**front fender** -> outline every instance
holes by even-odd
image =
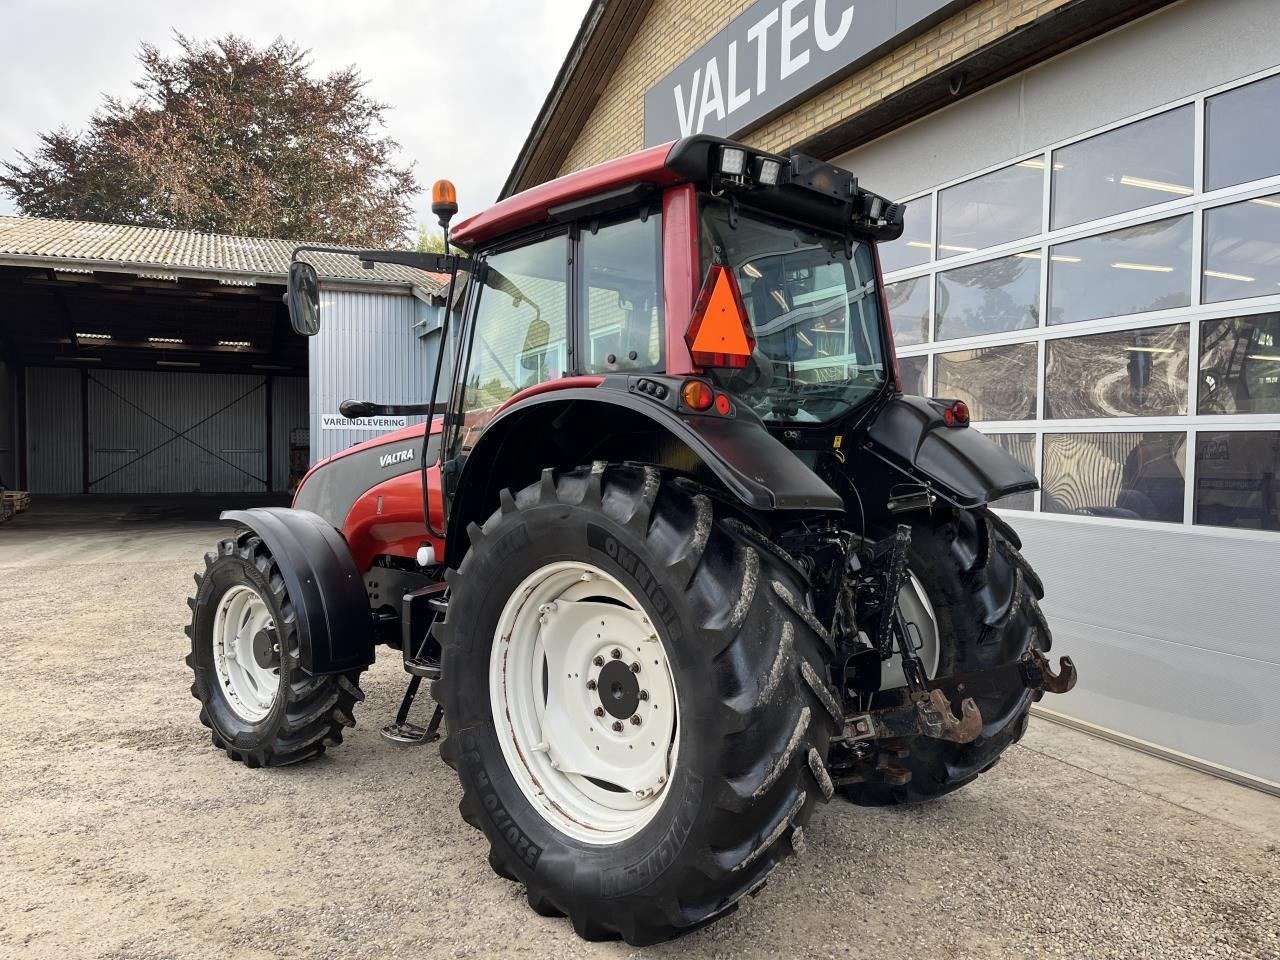
[[[277,563],[297,619],[302,670],[312,675],[335,674],[367,666],[374,662],[374,644],[369,601],[364,582],[341,535],[319,515],[302,509],[276,507],[224,511],[220,518],[248,528],[261,538]]]
[[[580,414],[584,405],[603,411],[597,421],[607,426],[610,416],[637,416],[693,453],[710,470],[728,492],[752,510],[803,513],[844,512],[844,504],[839,495],[771,434],[755,414],[736,402],[731,416],[695,414],[680,407],[677,398],[682,378],[611,375],[595,387],[566,387],[538,393],[506,407],[491,421],[465,460],[450,510],[446,544],[450,566],[459,562],[466,543],[464,532],[469,522],[482,522],[496,505],[498,488],[536,479],[536,475],[509,476],[495,466],[511,446],[529,445],[535,432],[530,425],[568,422],[575,408]],[[541,466],[573,468],[598,457],[574,458],[594,445],[585,441],[570,445],[568,454],[549,449],[538,453]],[[663,400],[640,388],[641,381],[660,382],[669,389]],[[617,459],[627,459],[625,448]]]
[[[891,467],[906,480],[925,484],[957,506],[968,508],[979,506],[1013,493],[1038,489],[1039,483],[1034,474],[992,440],[971,427],[947,427],[938,409],[926,397],[898,396],[881,409],[867,431],[867,450]]]

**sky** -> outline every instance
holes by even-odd
[[[177,49],[173,31],[204,39],[235,32],[262,45],[280,35],[310,50],[318,74],[354,64],[368,81],[367,94],[389,105],[385,131],[401,145],[402,159],[411,161],[424,192],[415,199],[418,221],[436,226],[429,210],[429,184],[442,177],[456,183],[461,217],[483,209],[495,200],[576,33],[590,0],[310,0],[216,0],[205,2],[0,0],[0,88],[7,92],[0,104],[0,160],[36,149],[38,133],[62,126],[82,130],[106,93],[128,99],[141,72],[135,57],[140,43],[147,40],[169,54]],[[18,213],[8,195],[0,191],[0,215]]]

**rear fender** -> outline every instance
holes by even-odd
[[[467,547],[466,527],[471,522],[481,523],[497,507],[499,490],[534,482],[542,468],[570,469],[595,460],[641,460],[644,456],[616,439],[631,435],[642,425],[648,434],[645,450],[653,451],[660,442],[696,459],[728,493],[751,511],[784,511],[796,515],[844,512],[843,500],[830,487],[769,432],[756,414],[734,401],[729,415],[694,413],[678,405],[681,377],[610,375],[596,387],[570,387],[539,393],[506,407],[491,421],[465,460],[449,512],[446,563],[456,567]],[[665,397],[645,389],[644,384],[661,384],[665,389]],[[624,423],[629,434],[617,430]]]
[[[1034,474],[992,440],[972,427],[947,427],[939,409],[925,397],[898,396],[881,409],[867,431],[867,450],[896,474],[898,483],[914,482],[926,485],[945,499],[962,508],[976,507],[1016,492],[1035,490],[1040,485]]]
[[[299,509],[275,507],[222,512],[221,518],[245,527],[260,537],[277,562],[297,619],[301,668],[310,675],[338,674],[374,663],[374,643],[370,607],[364,581],[342,536],[318,514]]]

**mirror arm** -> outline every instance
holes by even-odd
[[[349,399],[342,402],[339,406],[339,414],[348,419],[359,419],[375,416],[416,416],[431,413],[433,403],[399,404],[380,404],[370,401]]]
[[[297,260],[300,253],[310,252],[338,254],[358,258],[365,269],[372,269],[375,263],[391,263],[434,273],[453,273],[455,269],[467,269],[468,259],[454,254],[443,254],[404,250],[367,250],[339,247],[311,245],[302,245],[293,249],[292,260]]]

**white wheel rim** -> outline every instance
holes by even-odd
[[[638,833],[656,816],[666,796],[677,753],[678,705],[666,650],[644,608],[621,582],[594,565],[573,561],[547,564],[528,576],[506,601],[495,631],[490,660],[490,696],[497,735],[508,767],[531,806],[560,832],[587,843],[604,845],[622,842]]]
[[[939,633],[935,614],[923,585],[914,574],[908,571],[908,577],[900,589],[898,599],[902,622],[907,624],[908,634],[916,654],[921,659],[927,678],[936,677],[940,656]],[[891,658],[882,663],[880,690],[887,690],[906,686],[906,680],[902,665],[902,658],[895,645],[895,652]]]
[[[278,666],[279,652],[274,621],[266,603],[254,588],[244,584],[231,587],[223,595],[216,610],[212,635],[214,667],[228,703],[241,719],[250,722],[261,720],[270,710],[279,688],[280,679]],[[255,639],[259,649],[255,650]]]

